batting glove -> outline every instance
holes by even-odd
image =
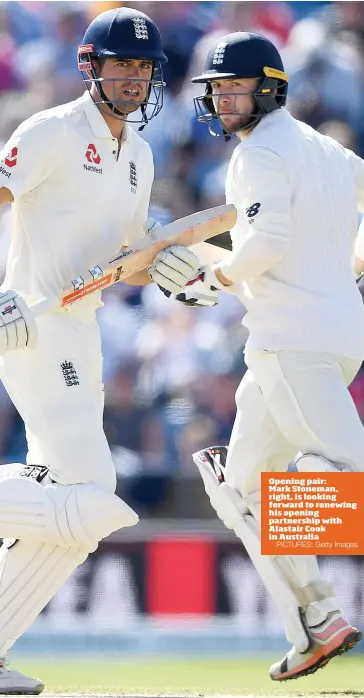
[[[0,355],[14,349],[34,348],[37,341],[37,326],[33,315],[23,299],[14,290],[10,290],[0,294]]]
[[[158,253],[154,259],[152,264],[148,269],[149,277],[168,295],[177,295],[184,289],[188,281],[195,276],[200,265],[199,259],[192,251],[185,247],[178,245],[173,245]]]
[[[218,280],[215,273],[210,267],[206,266],[199,269],[197,275],[188,281],[182,292],[174,295],[174,299],[186,305],[194,307],[212,307],[218,304],[218,291],[224,288],[223,284]],[[166,292],[162,289],[168,297],[171,297],[172,293]]]

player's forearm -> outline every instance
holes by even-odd
[[[213,268],[215,273],[218,280],[223,286],[228,287],[232,286],[235,284],[231,281],[222,273],[221,266],[219,265],[220,266],[216,266]]]
[[[1,206],[8,203],[13,203],[14,199],[12,192],[6,187],[0,187],[0,206]]]
[[[284,232],[280,233],[265,233],[261,231],[255,231],[253,235],[237,250],[231,255],[230,259],[218,265],[215,270],[218,279],[225,285],[242,282],[245,280],[259,276],[277,264],[283,256],[288,239]]]

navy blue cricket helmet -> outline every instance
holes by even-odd
[[[272,42],[262,35],[249,32],[238,31],[221,37],[209,53],[206,61],[204,73],[192,78],[192,83],[202,83],[206,85],[204,94],[194,99],[195,107],[198,120],[208,124],[211,135],[220,135],[212,126],[213,121],[219,121],[224,136],[228,139],[230,134],[220,121],[220,116],[213,103],[211,81],[219,81],[243,78],[254,78],[258,80],[257,88],[252,93],[255,106],[250,118],[239,130],[247,130],[256,125],[264,116],[285,105],[287,96],[288,82],[288,76],[285,72],[281,56]]]
[[[158,27],[146,14],[134,9],[121,7],[103,12],[94,19],[86,30],[82,43],[78,49],[78,67],[84,82],[89,90],[92,84],[96,85],[100,99],[94,102],[98,104],[106,104],[116,118],[126,120],[128,109],[122,110],[129,103],[125,100],[115,99],[111,100],[106,95],[101,84],[106,81],[100,77],[97,68],[107,58],[132,59],[153,61],[153,69],[147,92],[147,98],[141,106],[142,117],[135,122],[142,123],[144,127],[148,121],[159,113],[163,105],[163,89],[165,85],[163,78],[162,64],[168,60],[163,50],[161,37]],[[108,78],[108,82],[114,83],[114,93],[116,80]]]

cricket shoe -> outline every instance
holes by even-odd
[[[38,679],[34,679],[8,667],[7,663],[4,659],[0,659],[0,695],[39,695],[44,689],[45,685]]]
[[[319,669],[324,667],[331,659],[348,651],[360,641],[362,633],[352,626],[341,616],[340,612],[336,611],[328,614],[327,618],[318,625],[307,627],[311,640],[311,645],[305,653],[301,653],[293,646],[283,659],[270,667],[270,677],[276,681],[282,681],[294,679],[314,673]]]

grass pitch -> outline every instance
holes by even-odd
[[[15,661],[16,668],[33,676],[39,676],[46,684],[46,694],[108,695],[121,696],[193,696],[218,695],[231,696],[235,695],[264,697],[273,695],[296,696],[318,696],[326,698],[344,695],[364,696],[364,656],[359,654],[352,657],[339,657],[332,660],[328,666],[311,676],[293,681],[277,684],[269,679],[268,670],[271,662],[270,658],[246,658],[221,661],[213,658],[209,660],[160,661],[143,659],[132,662],[124,660],[105,662],[103,658],[86,661]]]

